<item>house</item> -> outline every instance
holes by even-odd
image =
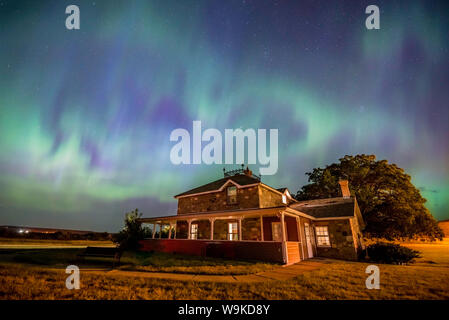
[[[229,258],[263,260],[289,264],[317,256],[351,260],[356,260],[359,252],[363,247],[361,230],[365,226],[355,197],[350,195],[348,181],[340,181],[343,197],[305,201],[298,201],[293,198],[287,188],[276,189],[261,182],[261,178],[247,168],[225,172],[223,178],[184,192],[175,196],[178,201],[177,215],[139,219],[142,224],[148,224],[152,233],[152,238],[141,241],[141,250],[166,252]]]
[[[443,220],[438,222],[438,226],[443,230],[444,236],[445,237],[449,237],[449,219],[445,220]]]

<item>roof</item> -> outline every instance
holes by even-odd
[[[282,193],[286,192],[284,191],[288,189],[287,188],[283,187],[285,188],[281,188],[275,189],[278,191]]]
[[[206,192],[219,190],[222,186],[230,180],[237,184],[241,186],[251,185],[261,183],[259,179],[246,175],[240,174],[229,177],[226,177],[212,182],[176,195],[175,198],[177,197],[196,194]]]
[[[203,219],[207,219],[207,217],[222,216],[235,216],[247,214],[258,214],[256,215],[271,213],[276,213],[282,210],[285,210],[286,206],[276,206],[278,207],[258,208],[249,208],[233,210],[226,210],[203,212],[191,213],[185,214],[154,217],[139,218],[138,220],[143,223],[150,223],[154,221],[161,220],[182,220],[192,218],[196,218],[200,217]]]
[[[290,207],[294,209],[307,214],[316,218],[325,218],[348,217],[353,217],[355,213],[355,202],[353,197],[349,198],[338,197],[338,198],[317,199],[315,200],[300,201],[297,203],[291,204]]]

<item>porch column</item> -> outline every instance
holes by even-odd
[[[157,223],[153,223],[152,238],[154,239],[155,238],[156,224]]]
[[[169,232],[168,239],[171,239],[172,228],[172,224],[173,223],[169,222]]]
[[[210,236],[210,240],[213,240],[214,234],[214,224],[215,218],[211,218],[209,219],[210,225],[210,229],[211,233]]]
[[[260,223],[261,237],[261,241],[264,241],[264,236],[263,221],[263,216],[260,216]]]
[[[286,240],[285,223],[284,215],[283,211],[281,214],[281,225],[282,241],[285,242]]]
[[[187,220],[188,224],[188,235],[187,239],[191,239],[191,220]]]
[[[296,218],[297,224],[298,237],[300,244],[302,256],[302,260],[306,259],[305,258],[304,253],[304,244],[303,240],[302,235],[301,221],[299,217]]]
[[[176,239],[176,235],[177,221],[175,221],[174,224],[174,239]]]
[[[239,218],[238,220],[239,226],[238,224],[239,232],[239,241],[242,241],[242,218]]]
[[[283,257],[285,262],[288,263],[288,256],[286,250],[286,242],[285,229],[285,225],[284,212],[281,212],[281,219],[280,219],[281,224],[282,242],[282,247]]]
[[[162,232],[162,228],[163,224],[161,223],[159,224],[160,228],[159,235],[159,239],[161,239]]]

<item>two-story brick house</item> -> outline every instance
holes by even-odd
[[[142,240],[142,250],[178,253],[231,258],[264,260],[290,264],[316,256],[355,260],[362,247],[361,233],[364,223],[355,197],[351,197],[347,181],[339,181],[342,188],[342,197],[298,202],[290,194],[287,188],[275,189],[265,184],[248,169],[225,172],[223,178],[174,196],[178,201],[178,215],[146,218],[139,219],[142,223],[151,225],[153,238]]]

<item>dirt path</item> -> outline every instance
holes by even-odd
[[[323,265],[331,263],[329,260],[308,260],[292,265],[279,267],[273,270],[247,275],[206,275],[192,274],[174,273],[156,272],[134,271],[115,270],[105,271],[89,270],[80,272],[87,272],[95,274],[100,274],[110,276],[124,276],[150,278],[164,279],[182,281],[196,281],[237,283],[240,282],[259,282],[279,280],[287,280],[309,271],[315,270],[323,266]]]

